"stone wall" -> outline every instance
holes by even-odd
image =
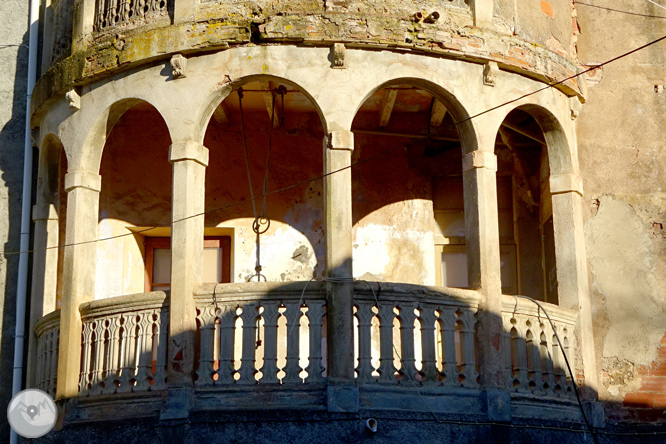
[[[28,50],[28,1],[8,0],[0,3],[0,64],[3,68],[0,72],[0,250],[11,252],[19,250],[25,118],[25,96]],[[16,279],[18,264],[18,255],[0,256],[0,375],[0,405],[7,405],[11,397],[12,375],[14,344]],[[0,420],[0,440],[5,441],[9,435],[9,427],[3,414]],[[2,46],[19,44],[24,46]]]
[[[666,406],[663,394],[666,383],[662,339],[666,331],[666,247],[664,227],[666,220],[666,192],[664,140],[664,116],[666,112],[665,72],[666,52],[664,44],[660,43],[599,69],[588,77],[588,102],[583,106],[578,124],[578,142],[581,170],[585,188],[586,239],[595,324],[596,353],[600,375],[600,398],[608,400],[607,413],[610,419],[655,419]],[[593,66],[663,36],[666,30],[665,21],[601,10],[580,5],[578,9],[581,31],[578,43],[580,62],[587,66]],[[663,16],[666,11],[647,3],[633,5],[630,12]]]

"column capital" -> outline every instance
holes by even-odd
[[[340,131],[332,131],[327,135],[326,142],[326,148],[334,150],[344,150],[353,151],[354,147],[354,134],[350,131],[342,130]]]
[[[573,192],[583,196],[583,186],[581,177],[574,174],[564,174],[560,175],[550,175],[550,189],[551,195],[561,194]]]
[[[473,169],[483,168],[488,169],[493,171],[497,171],[497,157],[494,153],[480,150],[476,150],[470,152],[463,156],[463,171],[469,171]]]
[[[205,146],[193,141],[188,141],[184,142],[179,142],[171,144],[169,151],[169,162],[173,163],[178,161],[191,160],[196,162],[206,167],[209,161],[209,151]]]
[[[68,192],[75,188],[85,188],[97,192],[101,192],[101,175],[85,171],[73,171],[65,174],[65,191]]]
[[[37,204],[32,207],[32,221],[45,220],[58,220],[58,214],[53,204],[41,205]]]

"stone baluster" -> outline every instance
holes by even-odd
[[[316,300],[308,301],[308,310],[306,314],[309,321],[309,364],[306,370],[308,374],[305,382],[312,383],[324,382],[322,374],[324,369],[322,365],[322,360],[321,333],[323,324],[324,308],[325,301]]]
[[[422,366],[421,373],[423,377],[423,383],[432,383],[436,382],[437,372],[436,346],[435,341],[436,328],[435,323],[435,313],[433,307],[425,305],[421,307],[420,313],[418,318],[420,322],[422,359]]]
[[[59,341],[59,328],[55,327],[50,332],[50,355],[48,371],[49,376],[47,386],[47,393],[52,394],[55,392],[57,376],[58,343]]]
[[[401,303],[398,305],[399,311],[398,318],[400,322],[400,329],[401,345],[400,356],[401,366],[400,373],[410,381],[415,381],[417,370],[415,364],[415,339],[414,334],[416,314],[415,313],[416,304],[410,303]]]
[[[378,315],[380,322],[380,365],[378,370],[379,374],[378,382],[383,383],[395,383],[395,373],[396,369],[394,365],[394,360],[393,356],[394,352],[393,333],[393,321],[396,315],[393,309],[393,304],[384,303],[380,303]]]
[[[38,388],[43,390],[45,375],[46,364],[45,359],[45,334],[43,331],[41,335],[38,339],[36,355],[37,354],[36,362],[35,377],[35,382],[34,387]]]
[[[286,364],[284,368],[285,375],[282,381],[283,384],[290,383],[301,383],[302,379],[300,376],[301,368],[299,363],[300,353],[300,346],[299,342],[300,332],[300,319],[302,315],[298,301],[293,302],[285,302],[284,305],[286,308],[285,315],[287,322],[286,326],[287,332],[287,345]]]
[[[219,377],[217,382],[220,384],[230,384],[234,383],[234,376],[235,372],[234,365],[235,322],[237,317],[236,314],[236,306],[224,305],[220,317],[220,362],[218,372]]]
[[[214,348],[216,320],[215,306],[207,305],[199,309],[199,316],[197,317],[200,327],[200,353],[199,365],[197,371],[197,379],[195,383],[198,386],[212,385],[213,381],[213,375],[215,371],[213,367],[214,359]]]
[[[112,316],[108,318],[108,347],[105,353],[105,357],[107,361],[106,367],[106,374],[103,393],[114,393],[116,388],[116,384],[120,371],[120,351],[121,339],[119,334],[120,324],[120,316]]]
[[[136,313],[129,313],[124,315],[124,333],[123,337],[124,345],[124,350],[123,365],[120,380],[120,386],[117,391],[120,393],[126,393],[131,391],[133,387],[133,381],[135,377],[135,373],[136,365],[135,361],[136,349],[136,329],[137,325],[136,320],[137,316]]]
[[[169,317],[168,310],[163,307],[159,312],[159,316],[155,323],[157,342],[156,340],[157,355],[154,379],[152,390],[158,390],[166,387],[167,352],[168,334],[168,321]]]
[[[448,386],[459,386],[456,353],[455,335],[456,337],[455,320],[455,315],[453,310],[446,308],[440,310],[439,322],[442,333],[442,359],[443,357],[442,367],[443,385]]]
[[[278,321],[280,314],[278,310],[280,303],[276,301],[270,301],[263,304],[264,311],[262,315],[264,322],[264,352],[263,365],[261,369],[262,377],[259,382],[263,384],[276,384],[280,382],[277,374],[279,370],[277,365]]]
[[[358,302],[357,307],[356,316],[358,320],[358,364],[356,368],[358,383],[365,383],[373,381],[372,373],[373,369],[371,362],[371,335],[372,319],[374,315],[372,308],[374,304],[367,302]]]
[[[94,358],[94,362],[92,376],[91,394],[101,394],[104,357],[105,341],[105,335],[106,331],[104,319],[97,319],[95,323]]]
[[[242,339],[241,366],[239,370],[240,379],[237,382],[241,384],[256,384],[255,374],[257,373],[256,364],[256,358],[255,354],[256,348],[258,309],[258,304],[256,303],[247,303],[242,306],[241,321],[242,319]]]
[[[542,330],[540,336],[540,354],[541,362],[542,382],[542,387],[545,393],[552,395],[554,392],[554,381],[553,362],[552,345],[548,339],[549,336],[552,337],[552,333],[548,327],[547,329],[543,323],[541,326]]]
[[[80,377],[80,381],[79,392],[82,394],[86,394],[90,387],[90,374],[91,368],[90,368],[92,356],[91,357],[92,347],[92,335],[93,333],[92,322],[86,321],[83,325],[82,357],[82,369]]]
[[[150,387],[152,368],[152,345],[153,341],[152,320],[152,310],[144,310],[138,314],[139,316],[138,361],[138,366],[135,390],[148,390]]]

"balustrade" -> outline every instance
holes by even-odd
[[[197,319],[200,341],[199,358],[196,383],[197,387],[237,384],[285,384],[320,383],[324,381],[325,354],[324,350],[325,292],[320,283],[310,283],[303,294],[304,283],[284,286],[267,283],[218,286],[223,292],[217,295],[212,286],[205,286],[197,295]]]
[[[554,330],[543,312],[533,302],[505,295],[503,301],[504,349],[508,389],[519,393],[566,398],[574,397],[572,382],[566,369],[564,354],[568,357],[570,365],[574,365],[574,345],[573,336],[576,326],[577,314],[550,304],[543,303],[555,326]],[[556,331],[562,343],[562,348],[555,337]]]
[[[35,327],[35,332],[38,339],[37,348],[36,381],[35,379],[36,388],[44,391],[53,397],[55,397],[57,378],[59,338],[60,309],[51,313],[38,321]]]
[[[82,320],[82,362],[79,389],[81,395],[90,395],[120,393],[164,389],[166,385],[166,349],[168,329],[168,310],[165,304],[165,295],[162,291],[144,294],[123,296],[84,304],[81,308]]]
[[[478,297],[472,292],[456,291],[461,295],[453,296],[443,293],[429,292],[415,293],[395,284],[383,284],[373,293],[365,283],[358,283],[355,293],[355,314],[357,325],[355,341],[358,366],[356,368],[357,382],[361,384],[373,383],[438,385],[471,388],[478,387],[478,362],[475,355],[475,314],[478,308]]]
[[[94,31],[99,32],[116,27],[139,21],[146,20],[152,15],[166,13],[167,4],[166,0],[97,0],[94,25]]]

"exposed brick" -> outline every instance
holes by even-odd
[[[652,393],[643,393],[637,392],[635,393],[630,393],[625,396],[623,403],[624,407],[644,407],[646,408],[654,406],[654,401],[655,395]]]
[[[655,376],[653,377],[647,377],[642,380],[641,386],[639,390],[641,392],[645,392],[662,393],[666,394],[666,376]]]
[[[654,407],[659,408],[666,409],[666,393],[662,394],[655,394],[654,403]]]

